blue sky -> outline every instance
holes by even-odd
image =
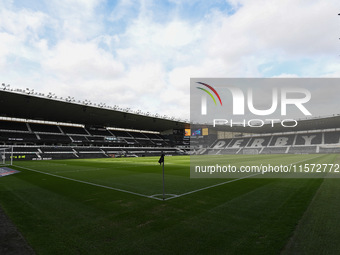
[[[70,95],[76,99],[121,106],[143,111],[184,118],[189,118],[189,91],[190,77],[339,77],[340,31],[339,2],[334,0],[297,0],[275,1],[269,0],[191,1],[187,0],[159,1],[136,1],[132,0],[112,1],[77,0],[23,1],[0,0],[0,73],[3,83],[10,84],[14,88],[30,88],[43,93],[51,92],[63,97]]]

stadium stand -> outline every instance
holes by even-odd
[[[139,138],[144,139],[148,139],[148,137],[141,133],[133,132],[129,132],[129,134],[133,137],[137,139]]]
[[[69,144],[71,141],[70,137],[65,135],[59,134],[61,135],[47,134],[37,134],[38,137],[39,135],[39,144],[57,144],[55,145],[62,144]]]
[[[56,98],[47,97],[40,93],[28,94],[20,90],[0,90],[0,146],[5,147],[12,147],[15,159],[31,159],[35,160],[46,159],[75,158],[114,157],[129,156],[141,156],[158,155],[163,152],[172,155],[182,154],[189,150],[189,139],[184,137],[184,129],[189,127],[188,122],[156,114],[137,113],[120,108],[101,106],[97,104],[88,104]]]
[[[301,134],[297,135],[295,145],[305,145],[318,144],[322,144],[322,134],[320,131],[319,133],[315,133],[309,134],[310,133],[305,134]]]
[[[259,153],[264,154],[285,154],[287,151],[288,147],[266,147]]]
[[[84,105],[80,107],[76,104],[32,96],[18,94],[0,90],[0,146],[12,146],[15,159],[44,159],[77,158],[147,156],[158,155],[163,152],[172,155],[181,155],[189,152],[199,154],[221,155],[226,154],[281,154],[292,153],[296,154],[311,153],[340,153],[340,115],[301,122],[297,130],[265,127],[256,130],[255,134],[246,129],[241,130],[237,127],[231,131],[237,135],[231,136],[218,136],[216,131],[205,135],[186,137],[184,129],[190,128],[189,124],[175,120],[163,119],[153,116],[148,116]],[[30,106],[34,107],[39,106],[40,111],[31,111]],[[217,137],[235,137],[229,138],[217,139]]]
[[[1,119],[0,124],[0,130],[9,131],[24,131],[28,132],[29,131],[26,123],[22,122],[3,121]]]
[[[338,131],[336,132],[325,132],[324,135],[325,144],[336,144],[340,143],[340,132]]]
[[[293,154],[331,153],[336,153],[340,152],[340,131],[335,131],[313,132],[307,131],[305,132],[301,132],[294,134],[283,134],[285,133],[262,136],[239,137],[227,139],[218,139],[211,144],[206,150],[198,150],[198,154],[213,154],[215,155],[232,154],[284,154],[288,153]]]
[[[39,151],[38,152],[38,147],[13,147],[13,152],[16,153],[38,153]]]
[[[229,148],[238,148],[245,147],[247,145],[251,138],[236,138],[232,140],[228,145]]]
[[[63,133],[71,135],[89,135],[89,134],[84,128],[80,127],[64,126],[60,126],[60,127],[63,132]]]
[[[264,146],[267,146],[270,141],[271,137],[269,136],[262,136],[258,137],[252,137],[250,142],[248,143],[247,147],[254,148],[260,148]]]
[[[61,132],[62,131],[58,128],[59,127],[55,125],[41,124],[33,123],[29,123],[29,125],[31,129],[33,132],[46,133],[55,133],[60,134]]]
[[[110,130],[110,134],[111,132],[114,136],[122,138],[131,138],[131,135],[127,132],[124,131]]]
[[[109,137],[113,135],[107,130],[103,128],[99,128],[95,129],[91,128],[86,128],[86,129],[91,135],[96,136],[101,136],[105,137],[105,136]]]
[[[223,149],[216,153],[217,154],[225,155],[228,154],[237,154],[237,152],[241,149],[237,148],[236,149],[234,148],[235,149],[231,148],[225,148],[227,149]]]
[[[233,139],[218,139],[220,140],[216,140],[211,146],[211,148],[222,149],[222,148],[226,148]]]
[[[276,146],[274,147],[281,146],[287,146],[292,145],[294,141],[295,135],[276,135],[274,136],[273,136],[269,144],[269,146]]]
[[[316,153],[317,146],[297,146],[293,147],[290,147],[289,149],[289,153],[296,154],[309,154]]]
[[[163,150],[167,153],[175,155],[184,154],[180,150],[164,147],[169,145],[169,139],[164,136],[150,133],[133,132],[110,130],[103,128],[89,128],[74,126],[68,126],[38,123],[9,121],[4,121],[0,120],[0,145],[13,145],[13,154],[15,159],[36,159],[34,160],[45,159],[96,158],[130,156],[145,156],[158,155]]]
[[[86,136],[81,136],[71,135],[73,136],[69,136],[73,143],[80,143],[87,144],[89,141]]]
[[[340,147],[324,147],[320,146],[319,151],[319,153],[331,153],[333,154],[340,153]]]
[[[3,145],[10,145],[19,143],[20,144],[27,143],[29,144],[34,143],[39,141],[36,135],[32,133],[21,133],[17,132],[1,131],[0,134],[0,141],[1,141]]]
[[[82,158],[136,156],[146,156],[157,155],[163,151],[173,155],[185,154],[189,146],[189,142],[188,138],[181,137],[167,136],[159,134],[116,130],[109,130],[104,127],[95,127],[63,126],[65,125],[0,120],[0,143],[3,145],[10,145],[14,146],[14,156],[18,159],[37,159]],[[340,153],[340,132],[337,130],[328,130],[315,132],[310,131],[284,134],[286,133],[267,135],[257,135],[231,138],[227,139],[217,139],[213,136],[204,138],[202,137],[195,137],[193,144],[198,144],[197,153],[214,155],[233,154],[283,154],[290,153],[294,154],[317,153]],[[183,146],[182,150],[178,149]]]
[[[40,150],[44,153],[62,153],[66,152],[70,153],[74,153],[73,149],[70,147],[63,147],[59,146],[56,146],[52,147],[40,147]]]

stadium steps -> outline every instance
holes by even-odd
[[[296,134],[293,140],[292,145],[295,145],[296,144],[297,136]],[[286,153],[288,153],[288,149],[289,151],[288,147]]]
[[[79,157],[79,155],[78,155],[76,150],[73,148],[72,149],[73,153],[78,159]]]
[[[27,128],[30,133],[34,133],[33,132],[29,124],[29,123],[26,122],[26,124]]]
[[[63,133],[61,134],[66,135],[59,125],[57,125],[58,130],[59,128],[60,133]]]
[[[220,139],[216,139],[209,147],[212,148],[216,145],[219,140]]]
[[[288,146],[285,152],[285,154],[288,154],[289,151],[291,146]]]
[[[102,149],[99,150],[102,151],[103,154],[107,157],[109,157],[107,153]]]
[[[92,136],[90,132],[85,128],[84,127],[85,132],[90,136]]]

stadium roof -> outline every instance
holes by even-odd
[[[156,131],[160,132],[173,129],[179,129],[190,128],[189,124],[183,121],[167,119],[152,116],[148,116],[105,108],[89,105],[52,99],[45,96],[38,96],[5,90],[0,90],[0,116],[5,117],[18,118],[45,121],[49,121],[69,123],[80,124],[91,126],[101,126],[141,130]],[[235,126],[231,127],[227,126],[218,126],[215,130],[230,132],[253,133],[269,133],[316,130],[336,128],[340,128],[340,115],[332,116],[301,120],[298,120],[298,125],[293,128],[282,127],[280,124],[276,123],[273,129],[269,123],[257,128],[251,127]],[[292,125],[288,121],[286,125]],[[212,126],[207,125],[207,127],[212,128]]]
[[[0,116],[6,117],[59,122],[80,124],[94,126],[103,126],[130,129],[156,131],[162,131],[174,129],[183,129],[189,125],[183,121],[179,121],[151,116],[147,116],[133,113],[124,112],[106,108],[103,108],[59,100],[52,99],[45,97],[10,91],[2,90],[0,92]]]

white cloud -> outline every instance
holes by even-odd
[[[55,0],[47,1],[47,5],[49,9],[49,14],[56,22],[54,30],[56,36],[58,40],[62,40],[81,41],[90,40],[99,34],[105,31],[102,23],[103,19],[103,15],[99,15],[95,10],[105,1],[101,0],[69,0],[65,1]]]
[[[111,54],[100,48],[95,44],[91,42],[81,43],[77,43],[69,41],[61,41],[52,49],[48,53],[45,60],[42,64],[45,69],[56,76],[60,77],[60,79],[72,82],[80,79],[83,80],[104,79],[102,78],[110,79],[114,79],[120,75],[124,70],[123,65],[115,60]]]
[[[166,19],[159,18],[152,2],[143,1],[137,2],[128,0],[120,1],[107,17],[100,11],[104,1],[84,0],[60,1],[54,0],[47,3],[47,10],[34,11],[25,9],[13,10],[13,3],[3,4],[0,13],[0,73],[6,83],[10,83],[17,87],[31,87],[44,92],[52,91],[62,96],[69,95],[82,99],[90,99],[94,102],[105,102],[111,105],[119,104],[126,107],[188,118],[190,77],[259,77],[268,76],[281,77],[322,76],[335,77],[340,75],[337,60],[339,54],[337,1],[333,0],[298,1],[294,0],[280,1],[261,0],[257,1],[243,0],[228,1],[236,11],[232,16],[216,9],[206,11],[200,20],[193,20],[176,14],[176,9],[168,10],[174,14]],[[286,70],[284,66],[290,63],[302,63],[307,66],[296,66],[297,70]],[[125,25],[117,30],[111,30],[110,21],[116,25],[120,22]],[[175,1],[178,9],[181,5],[181,1]]]
[[[268,51],[275,49],[282,51],[288,57],[295,57],[304,56],[309,57],[316,54],[328,54],[334,52],[337,48],[338,20],[336,9],[339,4],[335,1],[295,1],[291,0],[287,1],[242,1],[243,7],[234,15],[227,17],[222,17],[222,25],[220,30],[213,41],[216,45],[213,52],[216,54],[223,54],[229,57],[236,57],[248,55],[260,50]]]
[[[19,39],[35,39],[37,33],[42,29],[46,19],[46,15],[39,11],[35,12],[26,10],[22,10],[18,12],[13,11],[5,9],[0,10],[0,29],[7,32],[7,33],[15,35],[19,37]]]
[[[108,18],[110,21],[115,22],[120,20],[126,17],[130,14],[130,9],[135,7],[137,5],[131,0],[120,0],[117,4],[116,6],[111,13]]]
[[[41,33],[44,28],[44,26],[48,21],[48,17],[44,13],[40,12],[34,12],[26,10],[22,10],[18,12],[13,11],[5,9],[1,9],[0,12],[0,33],[1,52],[1,56],[4,57],[11,55],[19,55],[22,57],[28,57],[29,48],[35,45],[39,40],[39,33]]]

